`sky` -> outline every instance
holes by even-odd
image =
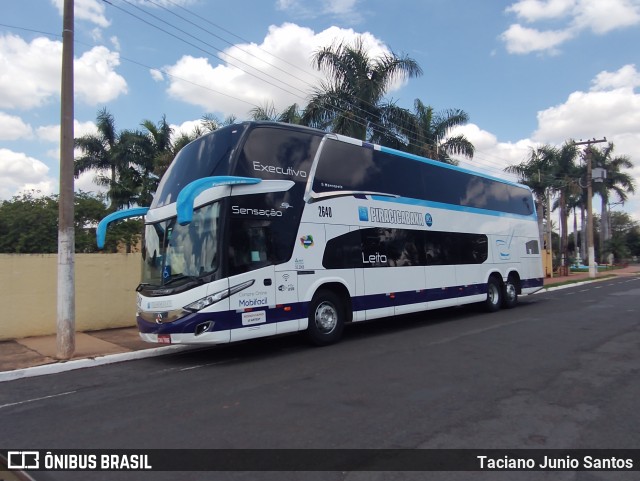
[[[424,71],[420,77],[395,81],[386,98],[409,110],[417,99],[439,111],[452,108],[465,110],[471,121],[454,133],[463,133],[476,147],[474,159],[461,161],[460,166],[515,181],[503,168],[526,160],[534,147],[546,144],[561,146],[566,140],[606,139],[615,145],[614,155],[626,155],[632,160],[638,193],[621,206],[614,197],[611,209],[627,212],[640,222],[640,0],[235,0],[75,0],[75,137],[95,132],[96,113],[105,107],[114,117],[117,130],[137,129],[145,119],[157,123],[165,116],[176,132],[190,132],[206,113],[222,119],[232,115],[240,120],[249,119],[251,109],[273,105],[279,111],[295,102],[302,106],[325,76],[312,67],[311,57],[321,47],[361,37],[373,57],[385,52],[413,58]],[[0,201],[34,190],[45,196],[59,192],[60,86],[63,0],[0,0]],[[90,172],[76,180],[75,190],[98,191]],[[596,213],[601,202],[594,200]]]

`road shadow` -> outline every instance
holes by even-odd
[[[468,305],[402,315],[386,317],[374,320],[349,324],[345,326],[343,337],[339,343],[329,346],[317,347],[308,342],[304,332],[268,337],[212,346],[195,347],[190,350],[152,359],[154,363],[178,369],[196,365],[218,365],[248,363],[275,357],[297,356],[308,351],[320,353],[334,349],[352,349],[359,343],[382,339],[386,336],[407,334],[416,335],[423,330],[431,328],[435,325],[460,321],[470,321],[480,323],[495,319],[500,316],[526,315],[527,311],[541,300],[527,298],[520,301],[516,309],[502,310],[497,313],[487,313],[481,305]]]

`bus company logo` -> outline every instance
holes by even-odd
[[[277,174],[285,176],[292,177],[307,178],[307,173],[303,170],[297,170],[290,166],[285,168],[280,166],[266,165],[262,164],[258,161],[254,161],[253,166],[254,170],[260,172],[267,172],[273,174]]]
[[[266,209],[246,208],[235,205],[232,208],[232,213],[235,215],[244,215],[258,217],[282,217],[283,214],[282,211],[273,209]]]
[[[369,216],[367,207],[359,206],[358,208],[358,212],[359,220],[364,222],[368,222],[369,220]]]
[[[268,301],[266,296],[262,298],[239,299],[239,306],[244,308],[251,307],[263,306],[267,305]]]
[[[429,227],[431,227],[433,225],[433,221],[432,217],[430,213],[426,213],[425,216],[425,224]]]
[[[7,469],[39,469],[40,462],[39,459],[40,454],[39,451],[8,451],[7,456]]]
[[[422,213],[391,209],[387,209],[371,207],[369,213],[369,217],[372,223],[389,224],[397,224],[419,226],[424,226],[425,222],[425,218]]]
[[[504,240],[499,239],[497,240],[496,241],[496,247],[497,247],[500,260],[511,260],[510,243],[509,244]]]
[[[313,246],[314,245],[314,241],[312,235],[307,235],[300,238],[300,241],[303,247],[306,249]]]

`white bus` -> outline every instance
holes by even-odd
[[[298,126],[266,122],[249,122],[226,127],[195,140],[180,152],[160,182],[151,207],[120,211],[102,220],[98,229],[98,244],[103,243],[107,225],[115,219],[141,215],[146,218],[142,247],[142,280],[137,289],[137,322],[142,339],[154,343],[171,344],[190,343],[215,344],[305,330],[313,344],[324,345],[338,341],[347,323],[472,303],[484,303],[490,311],[516,306],[519,295],[533,293],[544,285],[537,224],[532,194],[527,187],[355,139]]]

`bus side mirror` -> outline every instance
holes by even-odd
[[[188,224],[192,221],[194,204],[195,198],[204,191],[218,186],[225,185],[254,184],[261,182],[261,179],[256,178],[229,176],[214,176],[212,177],[207,177],[195,180],[188,184],[179,192],[176,202],[177,219],[179,224],[184,226]]]
[[[107,227],[111,222],[127,218],[145,216],[149,209],[148,207],[138,207],[114,212],[103,218],[99,223],[96,231],[97,245],[99,249],[103,249],[105,243]]]

